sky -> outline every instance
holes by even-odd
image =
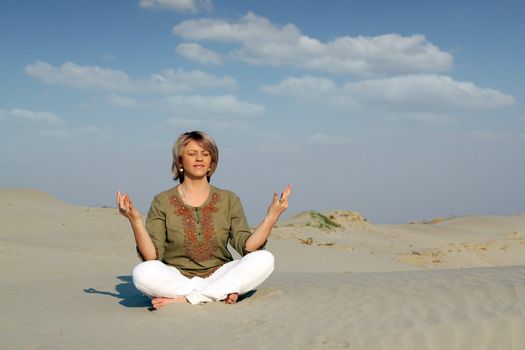
[[[273,194],[289,183],[294,187],[287,216],[306,210],[345,209],[360,212],[373,223],[400,223],[442,216],[481,215],[504,215],[525,212],[525,86],[524,3],[518,0],[486,1],[318,1],[113,0],[39,1],[2,0],[0,4],[0,187],[33,188],[43,190],[69,203],[86,206],[113,206],[116,190],[127,192],[145,214],[154,195],[175,185],[171,175],[171,146],[180,133],[197,129],[208,132],[219,145],[220,160],[211,184],[234,191],[241,199],[250,224],[257,224],[264,216]]]

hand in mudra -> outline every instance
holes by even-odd
[[[290,194],[292,189],[291,185],[287,185],[284,189],[280,196],[281,197],[279,197],[277,192],[274,192],[272,203],[270,205],[268,209],[268,215],[273,216],[277,218],[288,208],[288,198]]]
[[[141,218],[140,213],[133,205],[133,203],[127,194],[122,195],[119,190],[119,192],[117,192],[117,204],[119,211],[119,213],[127,218],[131,221],[137,220]]]

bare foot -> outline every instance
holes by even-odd
[[[232,294],[228,294],[227,298],[225,299],[225,303],[228,304],[234,304],[236,303],[239,296],[239,294],[237,293],[230,293]]]
[[[153,308],[158,309],[163,306],[174,303],[186,303],[188,302],[185,296],[178,296],[174,298],[160,297],[153,298],[151,301]]]

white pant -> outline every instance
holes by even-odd
[[[185,296],[191,304],[198,304],[206,302],[224,300],[231,293],[243,294],[254,289],[270,276],[274,268],[274,258],[272,254],[264,249],[247,254],[240,259],[226,263],[209,276],[205,278],[197,277],[189,278],[182,275],[179,270],[174,267],[165,264],[157,260],[151,260],[140,263],[134,269],[132,274],[135,287],[144,294],[151,297],[170,297]]]

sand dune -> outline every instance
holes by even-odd
[[[462,217],[399,225],[375,225],[357,213],[340,210],[325,213],[307,212],[280,222],[267,248],[276,256],[276,271],[253,295],[235,305],[213,303],[199,306],[175,305],[153,312],[148,310],[148,300],[135,290],[130,279],[130,271],[137,262],[131,233],[127,223],[114,209],[90,208],[69,205],[36,190],[0,189],[0,288],[3,301],[0,305],[1,349],[144,349],[245,349],[524,349],[525,342],[525,216],[487,217]]]
[[[396,264],[382,264],[379,260],[387,258],[391,263],[397,262],[422,268],[447,268],[518,265],[525,264],[525,215],[511,215],[503,217],[484,217],[478,216],[451,218],[439,218],[417,223],[390,225],[375,225],[369,222],[359,213],[341,210],[320,213],[311,211],[299,214],[279,223],[273,233],[274,237],[283,240],[290,240],[301,244],[328,248],[334,250],[353,252],[349,256],[360,254],[374,255],[377,263],[353,271],[380,271],[403,270],[409,267]]]

